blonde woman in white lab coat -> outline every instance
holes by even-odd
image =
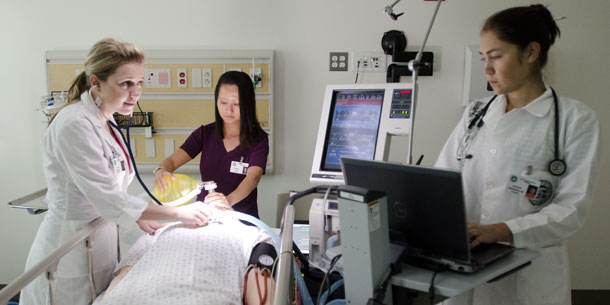
[[[26,270],[35,265],[92,220],[100,216],[108,222],[92,235],[94,280],[98,294],[105,289],[111,279],[111,273],[117,262],[117,224],[121,227],[133,226],[136,221],[145,232],[152,233],[161,225],[149,220],[177,220],[190,224],[201,226],[207,223],[208,208],[200,205],[179,208],[164,206],[150,205],[142,199],[129,195],[126,190],[134,175],[133,166],[126,151],[126,145],[117,131],[109,126],[108,121],[114,122],[112,115],[116,112],[125,115],[131,114],[136,102],[139,98],[144,77],[144,56],[140,49],[131,44],[114,39],[104,39],[95,44],[90,51],[85,62],[85,69],[75,80],[69,91],[68,105],[60,110],[51,122],[42,139],[43,161],[48,190],[45,200],[48,204],[48,210],[34,240],[26,265]],[[88,304],[92,303],[88,276],[87,257],[84,244],[76,247],[59,262],[56,278],[56,304]],[[20,304],[27,305],[49,304],[49,283],[42,274],[21,292]]]
[[[480,53],[485,65],[484,73],[497,96],[490,105],[491,97],[473,102],[466,110],[461,120],[446,143],[435,166],[462,170],[469,225],[468,231],[474,247],[482,243],[503,242],[540,251],[542,256],[534,260],[530,266],[495,283],[482,285],[469,292],[444,302],[448,304],[571,304],[569,263],[567,253],[567,239],[583,225],[590,206],[598,175],[599,124],[594,112],[581,102],[557,95],[543,79],[541,71],[547,61],[547,52],[560,32],[550,12],[543,5],[533,5],[526,7],[515,7],[497,13],[488,18],[482,29],[480,37]],[[557,161],[549,162],[560,158],[564,163]]]

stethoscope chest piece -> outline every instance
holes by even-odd
[[[549,172],[553,175],[558,176],[560,176],[564,174],[567,168],[567,166],[565,162],[561,159],[555,159],[551,161],[550,160],[548,167]]]

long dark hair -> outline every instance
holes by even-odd
[[[488,18],[482,28],[481,33],[492,31],[497,34],[501,40],[517,45],[522,52],[532,42],[540,43],[541,49],[539,57],[540,68],[544,67],[547,61],[548,55],[548,51],[555,40],[560,35],[560,31],[550,11],[544,6],[540,4],[534,4],[534,5],[510,8],[496,13]]]
[[[224,122],[219,113],[217,104],[219,91],[222,85],[235,85],[238,87],[240,111],[240,144],[242,148],[247,148],[254,145],[261,134],[267,134],[261,127],[256,115],[256,104],[255,93],[252,80],[246,73],[238,71],[227,71],[218,80],[215,90],[215,118],[217,135],[220,139],[224,139]]]

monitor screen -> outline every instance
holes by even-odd
[[[374,160],[385,89],[346,89],[344,90],[334,90],[332,98],[329,120],[327,126],[321,165],[320,170],[341,172],[340,157],[350,157]]]

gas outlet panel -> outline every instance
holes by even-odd
[[[185,68],[178,68],[177,71],[177,87],[180,88],[186,88],[188,87],[187,76],[187,69]]]

